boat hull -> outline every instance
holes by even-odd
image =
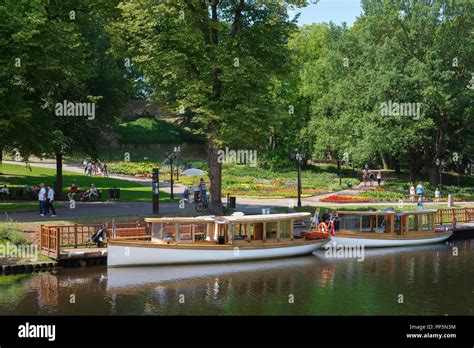
[[[412,246],[429,244],[438,243],[442,242],[448,239],[452,234],[451,232],[447,233],[441,234],[443,235],[426,238],[400,238],[394,239],[372,238],[345,237],[335,236],[331,236],[331,241],[336,243],[336,245],[359,246],[363,245],[366,248],[388,247],[405,246]]]
[[[301,244],[267,247],[233,247],[217,248],[177,247],[162,245],[137,245],[114,243],[108,245],[108,267],[115,267],[153,265],[199,264],[208,263],[233,262],[281,258],[297,256],[309,254],[318,249],[329,241],[329,239],[301,243]]]

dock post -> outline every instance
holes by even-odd
[[[77,248],[77,232],[78,226],[76,223],[74,226],[74,248]]]
[[[43,246],[43,226],[45,225],[40,225],[40,250],[42,250]]]
[[[59,259],[60,251],[59,253],[60,247],[60,228],[58,227],[56,227],[56,249],[55,247],[56,253],[56,259]]]

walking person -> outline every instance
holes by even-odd
[[[93,166],[91,162],[89,161],[87,165],[87,174],[90,176],[92,176]]]
[[[425,193],[425,191],[421,181],[420,181],[416,188],[416,193],[419,197],[419,198],[423,199],[423,197]]]
[[[206,184],[204,180],[202,179],[204,178],[200,178],[200,180],[199,187],[201,192],[201,196],[203,200],[203,202],[206,198]]]
[[[104,177],[108,177],[108,167],[106,162],[104,160],[103,167],[103,171]]]
[[[409,192],[410,198],[410,202],[413,203],[415,202],[415,188],[413,184],[411,184],[410,187]]]
[[[375,179],[375,176],[373,172],[372,171],[369,175],[370,188],[371,187],[372,187],[374,179]]]
[[[46,189],[44,183],[41,183],[40,186],[39,193],[38,191],[39,210],[40,211],[39,215],[41,216],[45,216],[46,206],[46,193],[47,195]]]
[[[368,171],[366,168],[363,172],[363,179],[364,185],[366,188],[367,184],[367,181],[369,177]]]
[[[376,179],[377,177],[378,186],[381,186],[382,176],[381,171],[379,171],[377,172],[377,176]]]
[[[435,202],[438,203],[440,202],[440,199],[441,193],[439,189],[439,187],[437,187],[435,191]]]
[[[88,163],[87,159],[84,159],[83,163],[84,169],[84,174],[88,173],[87,172],[88,167]]]
[[[53,205],[55,193],[54,189],[49,185],[47,186],[48,190],[47,192],[46,209],[46,214],[48,214],[50,209],[51,209],[52,213],[51,217],[57,217],[55,209]]]

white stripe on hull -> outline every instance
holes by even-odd
[[[426,238],[418,239],[380,239],[358,238],[352,238],[333,236],[331,237],[331,241],[334,242],[338,245],[347,245],[349,246],[362,245],[367,248],[385,247],[406,246],[411,246],[429,244],[442,242],[448,239],[452,234],[447,234],[437,237]]]
[[[226,262],[235,262],[264,259],[268,259],[288,257],[309,254],[326,244],[329,240],[320,241],[320,242],[291,246],[267,248],[246,249],[244,248],[238,249],[238,252],[233,249],[196,249],[192,248],[186,249],[159,247],[161,248],[133,246],[126,246],[109,244],[108,249],[108,267],[147,265],[162,265],[203,263]]]

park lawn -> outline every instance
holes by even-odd
[[[227,194],[239,197],[266,198],[293,198],[297,196],[297,174],[296,169],[285,171],[273,171],[266,169],[237,164],[224,164],[222,174],[222,192],[223,196]],[[301,176],[302,188],[302,197],[308,197],[347,189],[350,182],[354,186],[359,184],[360,180],[347,168],[343,170],[342,185],[339,185],[339,178],[334,166],[312,166],[306,170],[302,170]],[[187,186],[197,186],[199,181],[199,177],[194,176],[181,176],[178,182]],[[209,184],[209,178],[205,176],[202,178]]]
[[[38,202],[34,201],[35,202],[31,201],[32,202],[0,202],[0,212],[1,214],[6,213],[24,211],[35,211],[39,209],[38,206]],[[55,205],[55,209],[57,210],[62,208],[63,207],[59,205]]]
[[[68,171],[63,171],[63,191],[65,196],[73,183],[82,191],[86,190],[93,184],[102,191],[102,200],[106,200],[108,196],[107,188],[120,188],[120,201],[151,201],[151,188],[136,182],[98,176],[89,177],[81,173],[77,173]],[[0,186],[6,185],[10,187],[14,186],[21,187],[26,183],[30,185],[38,185],[41,183],[54,184],[56,171],[52,168],[30,167],[20,164],[15,164],[3,163],[1,167]],[[169,194],[160,190],[160,201],[170,201]]]
[[[318,206],[310,206],[294,207],[292,210],[287,207],[280,207],[276,208],[276,211],[285,213],[290,211],[295,212],[309,212],[313,214],[315,210],[319,208],[320,212],[322,212],[327,209],[327,210],[346,211],[366,211],[385,210],[389,208],[392,208],[396,210],[417,210],[417,205],[404,205],[403,208],[398,208],[397,204],[395,203],[391,205],[378,205],[374,206],[364,205],[359,206],[355,205],[345,206],[338,205]],[[449,207],[445,204],[424,204],[424,210],[432,209],[437,210],[442,209],[446,209]]]

